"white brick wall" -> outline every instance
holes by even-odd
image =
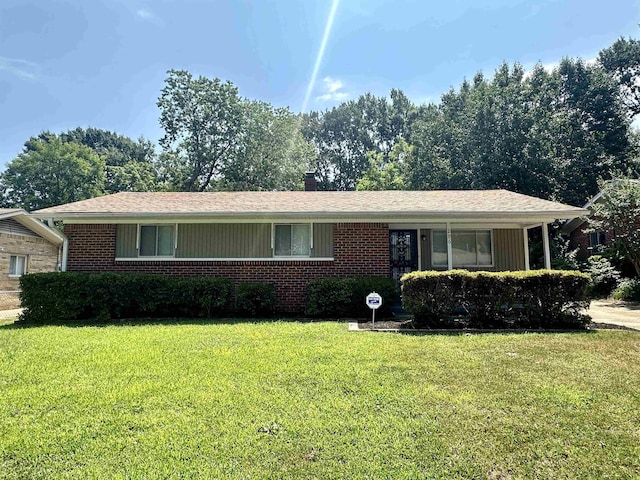
[[[19,289],[19,280],[16,278],[9,278],[9,263],[11,255],[23,255],[27,256],[27,273],[34,273],[55,271],[58,261],[59,247],[40,237],[36,237],[4,233],[0,232],[0,291],[15,290]]]

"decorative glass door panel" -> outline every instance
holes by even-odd
[[[391,277],[398,282],[403,275],[412,271],[418,270],[418,257],[417,230],[389,230],[390,257],[390,265]]]

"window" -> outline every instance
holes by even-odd
[[[468,267],[489,266],[493,266],[492,243],[492,234],[491,230],[452,230],[451,233],[453,267]],[[442,230],[432,230],[432,266],[448,266],[447,239],[446,231]]]
[[[26,273],[26,266],[27,262],[26,260],[26,256],[15,255],[11,255],[9,265],[9,276],[18,277]]]
[[[274,238],[274,256],[293,256],[306,257],[310,256],[311,244],[311,229],[309,224],[282,224],[275,225]]]
[[[606,244],[606,236],[605,232],[599,231],[589,233],[589,242],[590,248],[593,252],[597,252],[601,251]]]
[[[139,256],[174,256],[174,245],[175,225],[141,225],[139,236]]]

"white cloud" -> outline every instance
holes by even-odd
[[[36,80],[37,76],[36,72],[38,65],[32,62],[22,59],[9,58],[0,56],[0,71],[5,71],[25,79],[32,80]]]
[[[147,19],[152,17],[152,13],[145,9],[143,9],[141,8],[136,11],[137,16],[138,16],[144,19]]]
[[[327,76],[323,80],[323,93],[316,98],[316,100],[323,101],[339,101],[344,100],[349,97],[349,93],[342,91],[344,85],[342,81],[337,79],[332,78]]]

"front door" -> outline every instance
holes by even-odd
[[[403,275],[412,271],[418,270],[418,255],[417,230],[389,230],[390,257],[390,263],[391,277],[398,282]]]

